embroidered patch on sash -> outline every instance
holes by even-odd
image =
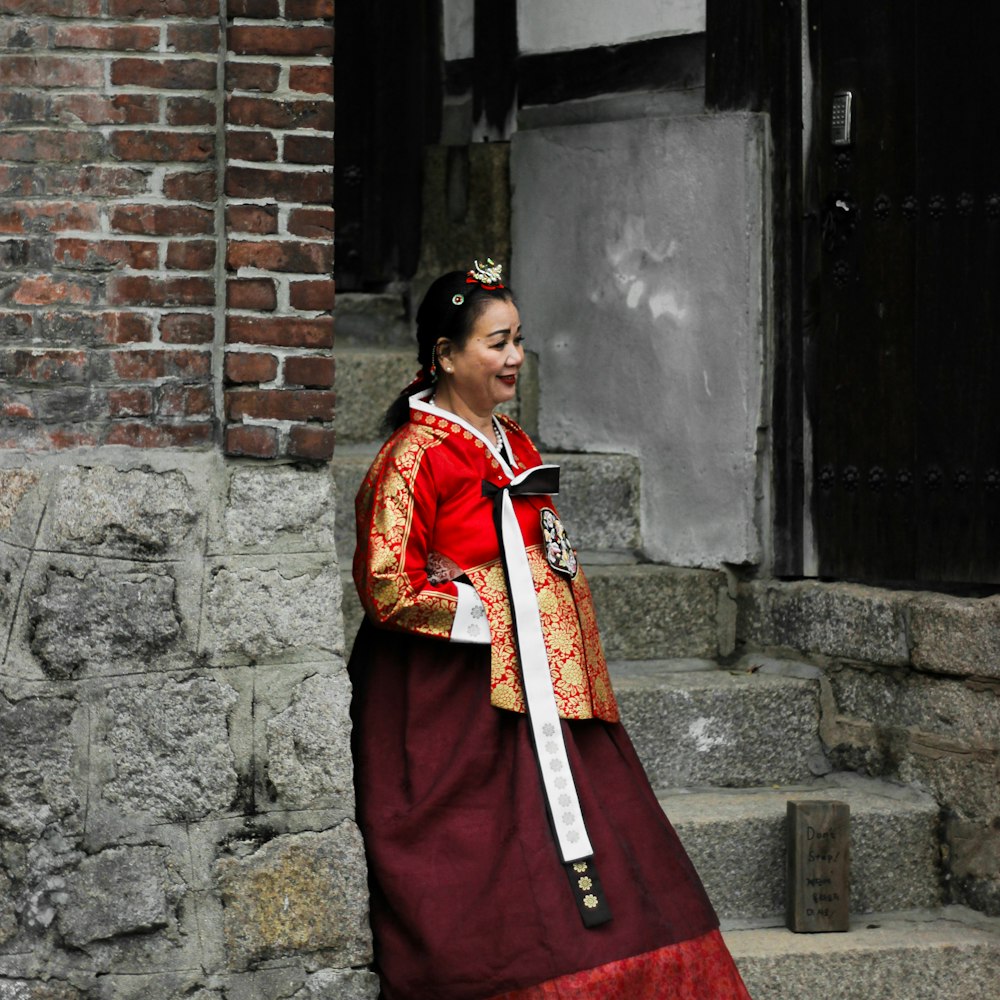
[[[546,507],[541,509],[540,516],[546,559],[553,569],[572,579],[578,574],[578,560],[560,520],[552,509]]]

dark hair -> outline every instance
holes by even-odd
[[[485,288],[478,282],[467,282],[468,271],[451,271],[437,278],[428,288],[416,313],[416,333],[420,370],[416,379],[404,388],[386,411],[385,422],[389,430],[394,430],[407,422],[409,415],[408,397],[433,385],[430,369],[435,345],[440,338],[446,338],[458,348],[463,346],[479,316],[491,301],[513,301],[513,295],[509,287]]]

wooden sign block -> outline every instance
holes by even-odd
[[[850,874],[850,814],[848,804],[836,801],[790,800],[787,804],[787,849],[786,926],[794,932],[814,932],[847,931],[849,927],[850,901],[849,896]]]

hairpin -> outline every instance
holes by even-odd
[[[502,264],[495,263],[491,258],[487,258],[485,264],[481,265],[478,260],[474,260],[474,267],[467,272],[467,283],[479,283],[484,290],[491,290],[504,288],[502,280]]]

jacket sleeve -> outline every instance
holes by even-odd
[[[438,497],[426,443],[404,438],[389,447],[374,464],[359,493],[357,503],[358,544],[354,562],[354,577],[362,604],[370,619],[384,627],[462,642],[490,642],[489,626],[476,590],[467,584],[448,580],[430,584],[427,567]]]

